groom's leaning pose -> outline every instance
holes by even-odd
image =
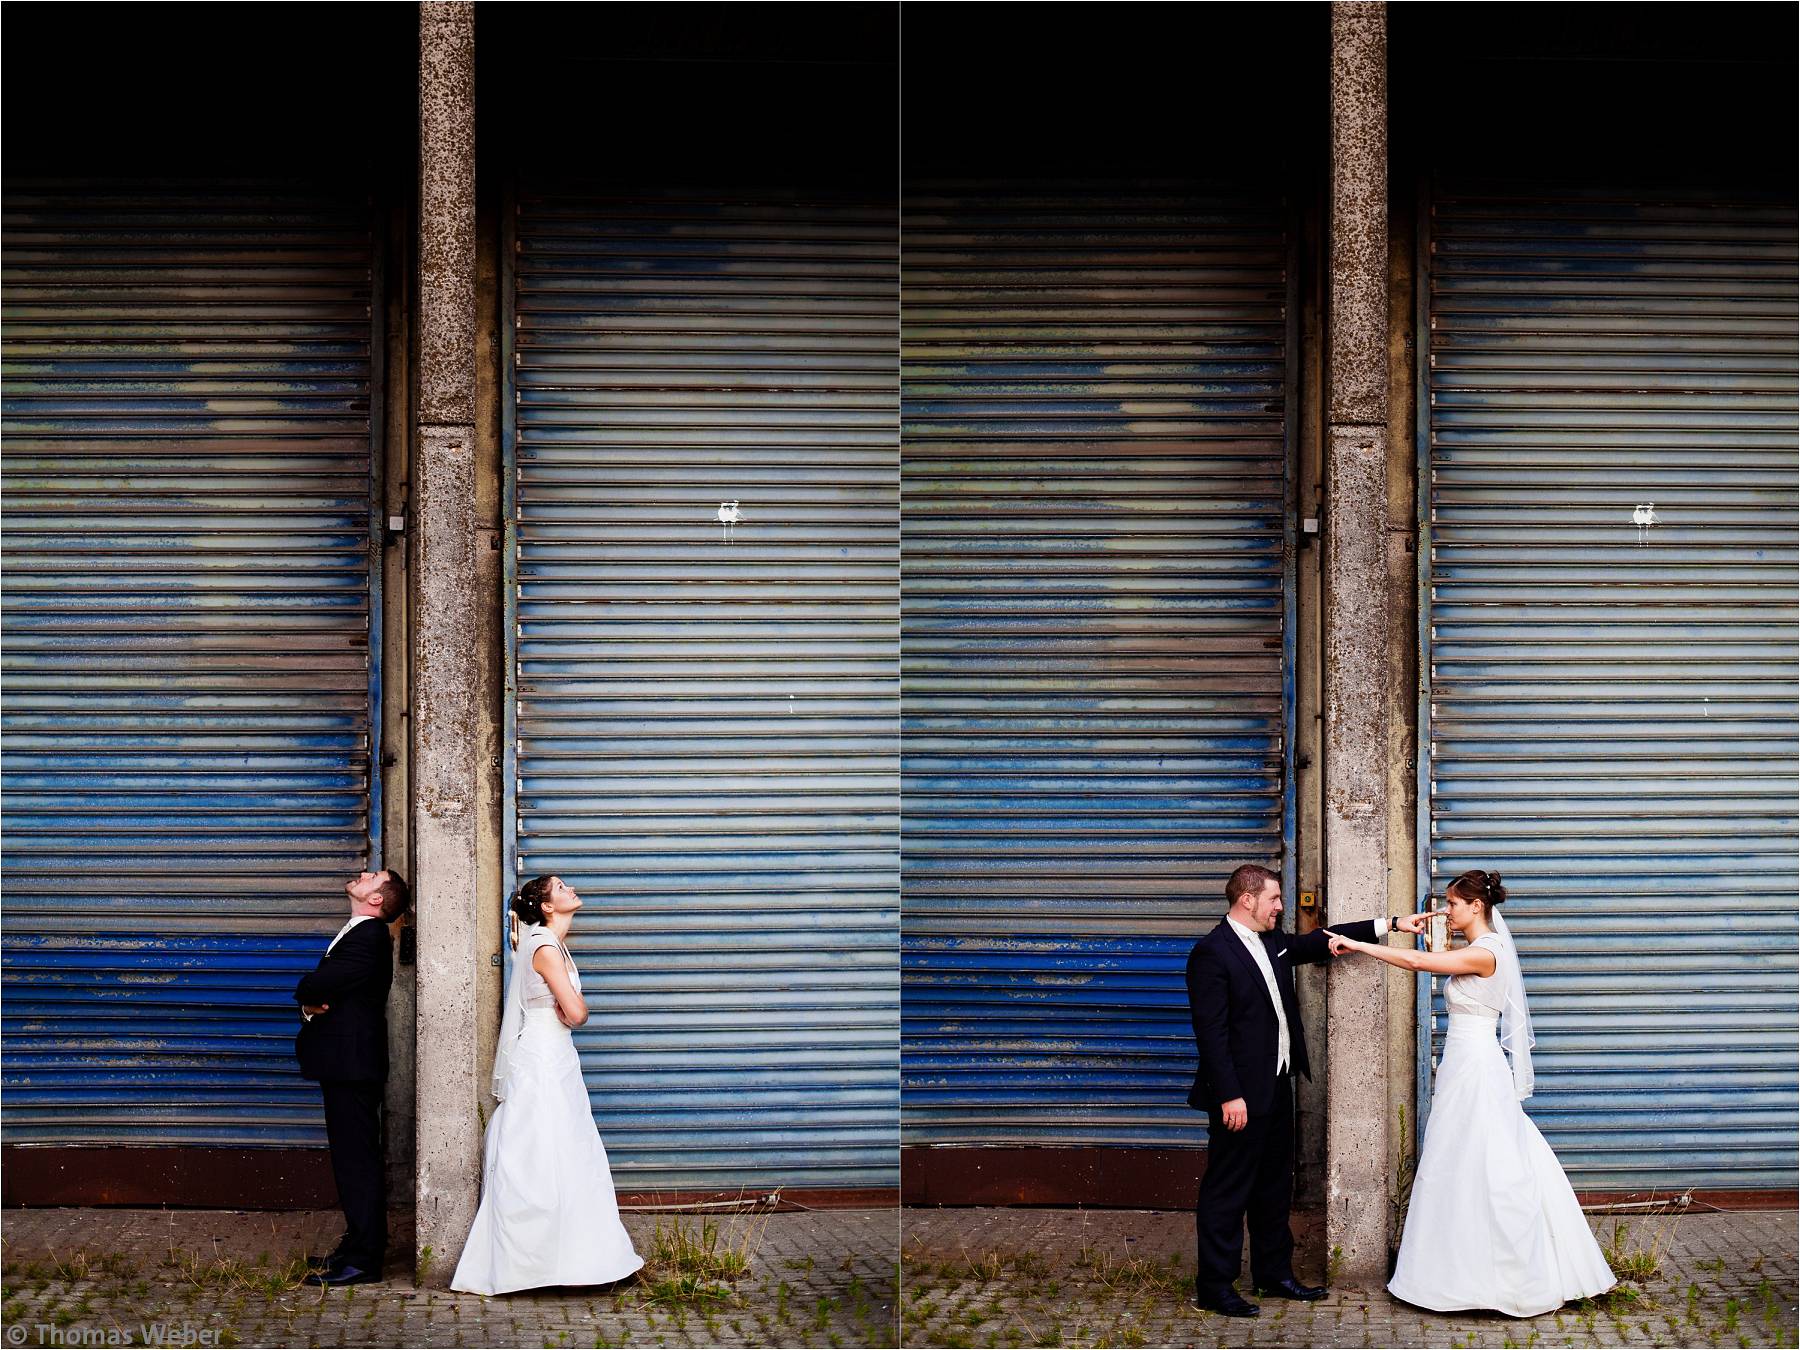
[[[331,1163],[347,1228],[334,1253],[313,1263],[323,1267],[306,1276],[306,1284],[345,1285],[381,1280],[387,1241],[385,1180],[380,1117],[388,1066],[386,1003],[392,979],[392,944],[388,925],[407,912],[412,901],[405,881],[392,871],[363,872],[345,885],[351,917],[330,944],[314,970],[301,979],[294,993],[304,1020],[295,1042],[303,1077],[320,1082]]]
[[[1194,946],[1187,962],[1186,981],[1199,1062],[1188,1104],[1209,1113],[1208,1155],[1196,1207],[1198,1255],[1194,1307],[1235,1316],[1255,1316],[1260,1309],[1235,1292],[1246,1217],[1250,1234],[1252,1281],[1259,1295],[1308,1300],[1322,1298],[1325,1288],[1300,1285],[1293,1276],[1290,1214],[1293,1167],[1293,1072],[1311,1075],[1295,993],[1293,966],[1327,960],[1329,937],[1323,929],[1296,936],[1277,928],[1283,900],[1278,876],[1264,867],[1244,864],[1226,882],[1227,917]],[[1361,941],[1376,942],[1394,928],[1420,932],[1424,919],[1416,914],[1403,919],[1341,924],[1333,930]]]

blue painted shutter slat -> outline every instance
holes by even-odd
[[[598,1123],[622,1190],[896,1186],[897,942],[897,268],[894,207],[811,193],[618,193],[533,185],[520,192],[515,223],[514,512],[516,736],[512,806],[518,876],[560,872],[587,900],[571,938],[594,1017],[576,1036]],[[740,523],[719,520],[724,501],[739,502]]]
[[[7,190],[5,456],[5,1132],[8,1143],[324,1144],[317,1089],[297,1076],[292,988],[344,917],[343,880],[364,866],[370,850],[371,231],[368,203],[296,186],[14,183]]]
[[[1440,188],[1430,218],[1429,866],[1434,889],[1472,866],[1502,873],[1536,1023],[1537,1092],[1527,1106],[1579,1188],[1793,1187],[1796,1175],[1795,774],[1795,232],[1792,205],[1738,195],[1469,185]],[[1443,1033],[1441,989],[1433,1001],[1434,1054]]]
[[[1007,193],[948,186],[910,199],[904,212],[903,643],[904,1126],[907,1144],[1203,1145],[1206,1119],[1185,1104],[1195,1060],[1182,972],[1190,945],[1222,916],[1224,878],[1241,862],[1283,865],[1286,697],[1287,251],[1283,205],[1272,197],[1132,185],[1064,185]]]

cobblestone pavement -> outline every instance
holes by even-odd
[[[1622,1254],[1651,1253],[1658,1272],[1602,1300],[1537,1319],[1431,1314],[1397,1304],[1380,1291],[1337,1287],[1318,1305],[1270,1302],[1255,1321],[1197,1314],[1185,1306],[1192,1249],[1191,1217],[1186,1213],[1004,1209],[813,1212],[721,1220],[719,1247],[750,1250],[751,1268],[722,1301],[696,1301],[656,1287],[664,1267],[622,1288],[554,1291],[492,1299],[418,1289],[408,1277],[334,1292],[295,1285],[295,1259],[330,1246],[340,1229],[336,1215],[92,1209],[4,1212],[3,1342],[8,1346],[145,1344],[147,1331],[171,1345],[544,1346],[893,1346],[899,1333],[907,1346],[1796,1346],[1796,1216],[1792,1211],[1592,1219],[1602,1244]],[[1317,1282],[1326,1276],[1318,1222],[1302,1216],[1298,1273]],[[903,1224],[904,1332],[894,1326],[894,1243]],[[626,1216],[641,1251],[674,1216]],[[397,1214],[391,1270],[403,1271],[411,1236]]]
[[[1189,1213],[1007,1209],[913,1210],[902,1211],[902,1344],[911,1347],[1080,1346],[1149,1347],[1245,1346],[1346,1347],[1448,1346],[1796,1346],[1796,1215],[1793,1211],[1590,1217],[1608,1254],[1652,1253],[1658,1272],[1601,1299],[1534,1319],[1517,1320],[1497,1314],[1436,1315],[1395,1302],[1383,1291],[1336,1287],[1315,1305],[1268,1299],[1256,1320],[1197,1313],[1187,1306],[1195,1241]],[[1297,1274],[1310,1283],[1327,1283],[1321,1228],[1314,1215],[1298,1223]]]
[[[675,1267],[654,1257],[656,1229],[671,1230],[677,1215],[627,1214],[624,1221],[650,1265],[638,1281],[595,1289],[549,1290],[490,1299],[416,1287],[410,1276],[410,1223],[396,1213],[387,1282],[326,1291],[298,1285],[303,1255],[329,1250],[343,1227],[335,1212],[265,1213],[178,1210],[5,1210],[0,1227],[3,1266],[0,1343],[14,1346],[161,1344],[192,1346],[892,1346],[896,1343],[895,1294],[898,1219],[895,1211],[821,1211],[718,1218],[716,1251],[748,1251],[749,1273],[731,1283],[723,1297],[694,1297],[674,1285]],[[699,1220],[680,1215],[687,1232],[697,1236]]]

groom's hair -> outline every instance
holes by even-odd
[[[1259,894],[1266,884],[1279,879],[1276,873],[1260,865],[1246,864],[1235,869],[1226,883],[1225,892],[1228,908],[1235,906],[1239,898],[1247,893]]]
[[[384,923],[391,923],[410,910],[412,902],[408,884],[397,872],[387,868],[387,875],[378,892],[381,897],[380,917]]]

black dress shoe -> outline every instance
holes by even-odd
[[[1198,1293],[1189,1299],[1190,1306],[1199,1311],[1214,1312],[1233,1317],[1257,1317],[1261,1309],[1240,1296],[1234,1289],[1228,1287],[1222,1290],[1210,1291],[1204,1294]]]
[[[343,1254],[335,1251],[327,1255],[308,1254],[303,1259],[304,1263],[311,1268],[321,1270],[327,1270],[343,1262]]]
[[[1292,1300],[1313,1301],[1323,1298],[1328,1290],[1324,1287],[1304,1286],[1291,1277],[1266,1287],[1258,1286],[1255,1291],[1259,1296],[1284,1298]]]
[[[381,1281],[383,1277],[379,1271],[370,1271],[351,1265],[339,1265],[325,1271],[316,1271],[306,1276],[301,1283],[306,1285],[321,1287],[335,1287]]]

